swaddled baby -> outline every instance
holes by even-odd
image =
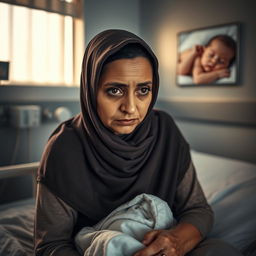
[[[172,227],[175,223],[172,212],[166,202],[155,196],[146,194],[141,194],[136,197],[127,203],[122,205],[116,209],[105,218],[93,227],[85,227],[76,235],[75,240],[77,248],[83,255],[98,256],[117,256],[132,255],[137,251],[143,248],[144,246],[142,242],[144,235],[149,231],[155,229],[166,229]]]

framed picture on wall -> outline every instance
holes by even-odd
[[[177,36],[178,43],[177,47],[178,51],[177,61],[176,78],[177,85],[182,86],[201,86],[214,85],[218,86],[223,85],[237,85],[240,71],[239,69],[240,33],[240,23],[236,22],[237,23],[231,23],[196,29],[180,32]]]

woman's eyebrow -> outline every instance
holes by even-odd
[[[145,81],[147,82],[139,83],[138,82],[137,86],[147,86],[152,85],[152,81]]]
[[[108,82],[103,85],[105,86],[111,86],[124,87],[128,87],[129,85],[124,83],[114,82]],[[137,86],[139,86],[139,87],[152,85],[152,81],[144,81],[146,82],[138,83]]]
[[[124,83],[114,82],[107,82],[109,83],[105,83],[104,86],[111,86],[124,87],[128,87],[128,85]]]

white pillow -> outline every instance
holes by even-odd
[[[236,41],[237,41],[237,28],[238,27],[235,25],[230,26],[217,28],[213,28],[205,30],[200,30],[191,32],[185,35],[183,33],[180,37],[180,41],[179,44],[178,51],[181,52],[197,44],[205,45],[211,38],[219,34],[225,34],[231,37]]]

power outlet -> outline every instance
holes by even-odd
[[[38,127],[41,123],[41,110],[40,106],[34,105],[21,105],[19,106],[12,106],[10,107],[9,112],[10,122],[11,126],[18,128],[25,128]]]

